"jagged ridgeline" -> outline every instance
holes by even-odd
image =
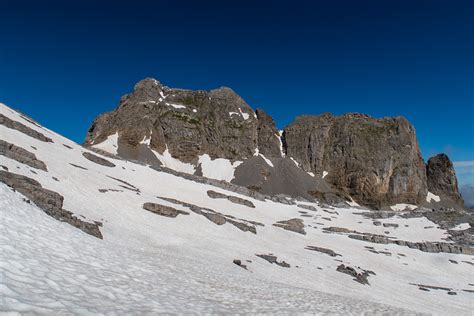
[[[148,78],[137,83],[132,93],[123,96],[116,110],[99,115],[94,121],[87,134],[85,146],[117,155],[123,158],[234,183],[265,194],[283,194],[291,196],[322,200],[331,203],[355,202],[374,208],[398,205],[418,205],[463,208],[463,202],[458,191],[456,178],[452,164],[446,155],[431,158],[427,166],[421,156],[414,127],[403,117],[372,118],[366,115],[350,113],[342,116],[328,114],[299,116],[282,131],[277,130],[274,120],[261,109],[254,110],[232,89],[224,87],[209,91],[195,91],[165,87],[158,80]]]

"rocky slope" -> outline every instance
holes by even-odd
[[[420,152],[414,127],[403,117],[394,117],[377,119],[366,115],[351,113],[339,117],[330,114],[299,116],[281,132],[277,130],[273,119],[261,109],[254,111],[243,99],[230,89],[224,87],[209,91],[196,91],[169,88],[154,79],[145,79],[136,84],[133,92],[121,98],[118,108],[97,117],[88,131],[84,146],[103,150],[130,160],[135,160],[184,172],[232,182],[270,195],[283,194],[297,197],[325,199],[333,203],[352,201],[374,208],[380,208],[399,204],[440,206],[437,196],[444,197],[443,206],[462,208],[463,202],[458,193],[456,177],[452,168],[441,168],[431,163],[426,167]]]
[[[0,103],[0,117],[9,118],[0,122],[0,235],[0,312],[51,315],[64,314],[217,314],[235,313],[252,314],[412,314],[419,313],[471,315],[474,286],[470,278],[474,262],[474,215],[467,212],[453,222],[453,217],[426,209],[411,211],[376,211],[344,205],[333,207],[314,201],[265,195],[234,184],[99,154],[56,134]],[[269,169],[288,162],[281,170],[294,170],[310,178],[314,178],[289,159],[253,156],[240,165],[253,161]]]

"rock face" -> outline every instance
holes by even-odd
[[[224,87],[209,91],[197,91],[169,88],[154,79],[147,78],[137,83],[132,93],[123,96],[116,110],[97,116],[88,132],[84,145],[95,150],[104,150],[130,160],[137,160],[157,168],[161,166],[197,175],[209,176],[209,169],[220,168],[218,158],[227,159],[233,174],[224,180],[270,196],[283,195],[321,200],[326,203],[336,204],[352,200],[375,209],[400,203],[420,205],[426,203],[428,190],[452,202],[441,206],[462,205],[462,200],[457,190],[456,178],[452,166],[438,157],[426,166],[421,155],[413,126],[403,116],[377,119],[366,115],[350,113],[340,116],[326,114],[298,117],[280,134],[272,118],[259,108],[254,112],[246,102],[232,90]],[[203,173],[205,161],[213,160],[213,167],[207,166],[207,174]],[[173,159],[171,163],[165,159]]]
[[[256,113],[258,121],[257,129],[258,141],[258,146],[259,152],[267,157],[281,157],[283,149],[279,133],[275,126],[273,119],[262,110],[257,108]]]
[[[442,201],[447,198],[458,205],[463,206],[464,202],[458,189],[458,184],[453,165],[447,155],[443,154],[439,154],[429,159],[426,167],[428,191],[440,196]]]
[[[118,133],[118,154],[125,158],[140,159],[140,143],[149,142],[151,149],[161,154],[168,150],[171,156],[185,162],[196,162],[199,155],[207,154],[212,158],[226,158],[232,160],[240,160],[253,156],[257,146],[257,119],[255,113],[243,99],[230,89],[224,87],[209,91],[195,91],[180,89],[172,89],[164,86],[159,82],[153,79],[144,79],[136,85],[133,92],[122,97],[118,108],[112,112],[105,113],[96,118],[88,132],[85,145],[88,146],[102,142],[109,136]]]
[[[398,203],[420,204],[425,198],[427,193],[426,176],[423,160],[421,156],[413,126],[403,117],[375,119],[365,115],[351,113],[337,117],[327,114],[315,116],[300,116],[284,130],[284,142],[287,156],[292,157],[306,170],[322,177],[337,188],[349,194],[356,202],[377,208],[383,205],[390,205]]]

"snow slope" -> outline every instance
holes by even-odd
[[[73,227],[49,217],[34,205],[26,203],[19,194],[0,182],[0,312],[11,311],[48,314],[65,312],[80,314],[115,312],[120,314],[170,312],[181,313],[313,313],[360,314],[365,312],[382,313],[421,313],[468,315],[472,313],[474,293],[462,290],[474,290],[473,257],[459,254],[429,253],[392,244],[374,244],[348,238],[346,234],[324,232],[323,228],[340,227],[367,233],[381,234],[409,241],[442,241],[447,233],[425,218],[406,219],[398,216],[380,220],[384,223],[398,224],[398,227],[375,226],[372,220],[360,214],[366,210],[351,208],[332,209],[310,202],[296,202],[314,210],[268,201],[260,201],[215,187],[195,182],[141,165],[121,160],[103,157],[117,165],[112,168],[97,164],[81,156],[87,150],[65,138],[30,122],[6,106],[0,104],[0,113],[52,138],[54,143],[42,142],[0,124],[0,139],[24,148],[46,163],[48,171],[37,170],[0,155],[0,164],[12,172],[36,179],[44,187],[64,195],[64,208],[89,222],[100,221],[103,240],[92,237]],[[264,224],[256,227],[257,234],[242,231],[228,223],[219,226],[184,207],[159,198],[170,198],[208,208],[227,215]],[[146,201],[174,207],[190,213],[173,218],[164,217],[144,210],[142,206]],[[368,277],[369,285],[354,282],[353,277],[335,270],[341,264],[375,272]],[[276,222],[293,218],[303,219],[306,236],[274,226]],[[251,201],[256,208],[234,203],[226,199],[210,199],[207,193],[208,189]],[[289,268],[269,263],[255,254],[271,254],[290,264]],[[423,291],[410,283],[450,288],[458,295],[449,295],[443,290]],[[340,255],[335,257],[319,252],[306,250],[307,245],[328,248]],[[138,187],[139,193],[125,188],[114,177]],[[246,270],[232,263],[238,258],[247,266]],[[102,194],[99,189],[110,190]]]

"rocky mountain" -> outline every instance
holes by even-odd
[[[175,170],[192,165],[157,152],[158,141],[134,133],[153,121],[151,112],[143,124],[120,129],[117,141],[105,132],[99,147],[90,149],[79,145],[0,103],[0,313],[44,315],[99,314],[245,314],[402,314],[471,315],[473,291],[471,277],[474,260],[474,216],[472,212],[442,210],[398,204],[395,209],[374,211],[360,206],[335,203],[331,206],[321,201],[266,194],[259,191],[292,188],[296,191],[309,188],[319,176],[312,176],[298,163],[287,157],[271,158],[268,148],[243,160],[217,159],[207,161],[199,154],[201,173],[215,176],[231,170],[234,177],[263,185],[258,191],[232,183]],[[120,146],[135,150],[127,141],[134,138],[147,150],[172,168],[128,160],[101,150],[122,152]],[[256,129],[269,137],[275,132],[267,123],[259,126],[258,114],[254,122]],[[112,122],[115,118],[113,113],[101,117]],[[322,181],[320,191],[330,184]],[[131,116],[129,120],[138,123],[138,118]],[[132,113],[141,109],[123,109]],[[257,175],[253,170],[266,171]],[[111,132],[118,133],[111,124]],[[432,192],[429,198],[437,200]]]
[[[322,199],[334,203],[354,202],[374,208],[390,207],[398,204],[439,206],[438,196],[444,197],[443,206],[462,208],[463,202],[459,195],[454,170],[448,166],[442,168],[433,162],[426,166],[421,156],[414,127],[403,117],[393,117],[377,119],[366,115],[350,113],[338,117],[330,114],[299,116],[282,131],[278,131],[272,118],[261,109],[255,111],[239,96],[233,90],[224,87],[209,91],[197,91],[169,88],[154,79],[147,78],[137,83],[133,91],[121,98],[119,105],[114,111],[102,114],[95,119],[87,134],[84,146],[116,154],[121,157],[192,174],[228,181],[270,195],[282,194],[297,197]]]

